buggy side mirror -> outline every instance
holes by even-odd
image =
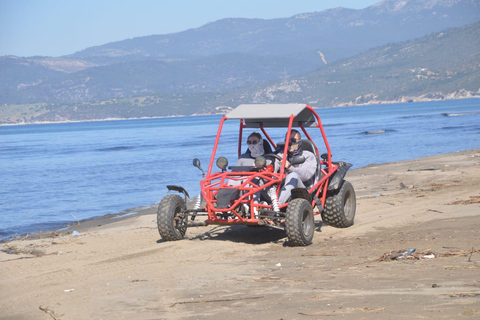
[[[321,158],[325,161],[329,160],[328,159],[328,154],[327,153],[323,153],[321,156]]]
[[[202,168],[201,167],[200,160],[198,158],[194,158],[193,161],[193,166],[197,167],[200,171],[201,170],[203,175],[205,175],[205,174]]]
[[[294,156],[290,162],[291,165],[295,165],[304,163],[306,159],[305,158],[303,155],[297,155],[295,156]]]

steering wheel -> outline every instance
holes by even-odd
[[[281,164],[282,160],[282,157],[275,153],[270,153],[262,155],[266,158],[268,158],[272,159],[272,164],[274,167],[275,169],[275,160],[281,161],[280,162]]]
[[[266,158],[275,158],[280,161],[282,161],[282,157],[277,154],[273,153],[270,153],[262,155]]]

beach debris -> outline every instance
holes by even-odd
[[[404,260],[411,260],[432,259],[442,257],[468,256],[469,258],[468,262],[472,261],[471,260],[471,256],[475,253],[480,253],[480,249],[473,248],[470,250],[465,251],[449,252],[442,253],[434,252],[430,249],[428,249],[421,251],[417,251],[413,248],[409,249],[396,250],[385,253],[379,258],[374,261],[381,261]]]
[[[402,250],[391,251],[383,254],[379,259],[376,260],[381,261],[386,261],[404,259],[410,259],[415,260],[420,259],[417,257],[419,256],[414,254],[416,250],[415,249],[411,249],[407,250],[406,249],[402,249]]]
[[[35,257],[40,257],[46,254],[45,253],[45,252],[36,248],[37,247],[29,248],[18,248],[17,246],[13,245],[4,245],[4,249],[0,249],[0,251],[10,254],[18,255],[23,254],[31,255]]]
[[[191,304],[204,303],[209,303],[228,302],[233,301],[252,300],[256,300],[264,298],[264,296],[251,296],[247,297],[243,297],[235,298],[237,297],[232,298],[216,299],[200,299],[196,300],[192,298],[192,300],[176,302],[169,306],[170,307],[174,307],[177,305]]]
[[[277,267],[281,267],[282,266],[281,263],[277,263],[276,265]]]
[[[458,298],[469,297],[475,297],[480,296],[480,292],[476,291],[478,292],[460,292],[446,293],[436,294],[439,295],[447,295],[453,298],[460,297]]]
[[[73,236],[78,236],[79,234],[79,232],[75,230],[70,234]]]
[[[401,259],[407,255],[410,255],[416,251],[416,248],[411,248],[413,249],[410,249],[406,251],[401,254],[400,255],[398,258],[399,259]]]
[[[278,277],[273,277],[273,276],[271,277],[262,277],[258,279],[254,279],[254,281],[261,282],[267,282],[278,281],[282,278]]]
[[[436,166],[413,166],[408,168],[407,171],[431,171],[440,170],[441,168],[442,167],[438,165]]]
[[[470,196],[470,199],[454,201],[455,202],[450,203],[450,205],[462,205],[475,204],[479,204],[480,202],[480,196]]]
[[[70,213],[71,216],[77,221],[77,225],[81,224],[80,223],[80,222],[76,216],[74,214]]]
[[[75,290],[73,289],[68,289],[64,290],[64,292],[72,292]]]
[[[55,315],[54,311],[53,311],[47,307],[39,306],[39,309],[50,315],[54,320],[59,319],[57,315]],[[61,316],[63,316],[62,314]]]

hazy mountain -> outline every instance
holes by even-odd
[[[5,102],[16,103],[53,102],[74,103],[95,100],[101,100],[115,98],[121,98],[155,92],[178,93],[220,92],[240,87],[253,85],[283,78],[294,75],[298,75],[311,71],[313,67],[311,63],[306,64],[304,60],[316,60],[313,64],[317,67],[324,64],[319,55],[315,53],[290,57],[285,56],[273,58],[242,53],[229,53],[194,60],[167,62],[155,60],[145,60],[125,62],[110,65],[93,67],[73,73],[66,74],[55,77],[51,76],[33,85],[24,86],[14,90],[10,90],[10,96],[5,98]],[[0,97],[4,99],[3,92]]]
[[[22,58],[9,56],[0,58],[0,102],[4,112],[0,119],[14,121],[77,119],[171,115],[214,111],[212,107],[220,105],[236,105],[243,102],[308,102],[320,106],[398,99],[439,91],[443,93],[461,89],[477,91],[474,85],[478,78],[472,70],[478,71],[478,23],[465,28],[445,31],[450,27],[460,26],[480,20],[480,2],[473,0],[385,0],[362,10],[338,8],[320,12],[300,14],[289,18],[268,20],[254,19],[225,19],[210,23],[199,28],[173,34],[148,36],[121,41],[90,48],[62,58],[36,57]],[[416,37],[432,33],[437,33],[412,41]],[[10,104],[25,105],[18,108]]]
[[[438,99],[467,97],[473,93],[480,96],[480,21],[466,26],[447,30],[410,41],[389,44],[350,58],[335,62],[329,66],[303,76],[260,87],[247,89],[243,92],[232,95],[231,100],[243,97],[252,102],[258,103],[277,102],[300,102],[312,103],[317,106],[325,106],[367,103],[387,101],[405,101],[421,99]]]
[[[225,19],[210,23],[199,28],[172,34],[141,37],[111,43],[86,49],[69,56],[104,63],[121,60],[146,59],[189,59],[235,52],[247,53],[266,56],[303,52],[322,51],[329,62],[365,51],[370,48],[388,43],[413,39],[434,32],[475,22],[480,18],[480,3],[475,0],[384,0],[372,6],[359,10],[337,8],[318,12],[301,14],[288,18],[266,20],[258,19]]]

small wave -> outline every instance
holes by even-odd
[[[128,150],[136,148],[137,147],[131,146],[118,146],[116,147],[112,147],[96,149],[95,151],[102,152],[112,152],[117,151]]]
[[[464,116],[471,115],[480,114],[480,112],[467,112],[463,113],[442,113],[443,116],[449,117]]]
[[[344,126],[347,124],[343,123],[333,123],[331,124],[324,124],[323,127],[335,127]]]
[[[451,126],[441,127],[442,130],[457,130],[465,132],[478,132],[480,131],[480,127],[476,125],[472,126]]]
[[[464,127],[458,126],[451,126],[447,127],[443,127],[440,129],[447,130],[453,130],[464,129]]]
[[[422,118],[428,118],[432,116],[429,114],[422,114],[420,115],[410,115],[398,117],[401,119],[405,119]]]
[[[380,129],[376,130],[372,130],[364,131],[360,132],[360,134],[365,135],[376,135],[388,133],[392,133],[397,131],[398,130],[390,129]]]
[[[387,131],[384,129],[379,129],[381,130],[367,131],[362,132],[367,135],[374,135],[379,134],[383,134]]]

